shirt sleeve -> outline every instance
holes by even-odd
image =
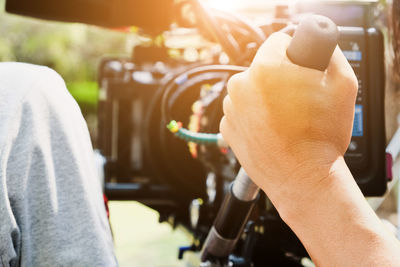
[[[4,231],[5,235],[0,235],[0,244],[5,240],[9,248],[0,251],[4,266],[116,266],[111,233],[106,215],[100,182],[94,167],[93,152],[86,124],[76,103],[68,92],[61,77],[49,68],[31,66],[37,70],[29,88],[24,95],[13,117],[11,130],[9,131],[7,144],[12,144],[4,152],[0,169],[1,175],[0,203],[4,200],[8,227]],[[4,213],[0,205],[0,217]]]

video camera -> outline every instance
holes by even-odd
[[[192,232],[195,240],[192,247],[182,249],[180,256],[187,250],[199,251],[213,222],[224,197],[240,168],[238,161],[228,147],[218,146],[219,123],[222,116],[222,100],[226,94],[226,83],[233,74],[246,70],[259,46],[272,33],[278,31],[292,33],[297,24],[305,14],[314,13],[327,16],[339,26],[340,36],[339,45],[355,72],[359,83],[351,142],[345,155],[345,159],[357,183],[365,196],[381,196],[385,193],[389,176],[385,154],[384,93],[385,80],[383,35],[377,26],[376,1],[299,1],[295,6],[272,2],[246,12],[258,23],[250,23],[235,14],[211,8],[200,1],[150,1],[146,4],[139,4],[132,9],[137,16],[115,16],[116,10],[125,4],[132,6],[134,1],[122,1],[105,20],[101,17],[108,9],[102,6],[103,13],[90,12],[90,17],[71,8],[67,11],[74,15],[59,15],[42,9],[36,12],[28,8],[23,9],[9,0],[6,9],[11,12],[67,21],[80,21],[104,26],[139,25],[152,34],[146,45],[135,46],[131,58],[103,58],[99,68],[98,148],[105,159],[105,192],[110,200],[136,200],[160,212],[160,222],[167,221],[173,225],[182,225]],[[229,259],[231,266],[263,266],[267,264],[285,266],[302,266],[302,259],[307,256],[305,249],[291,230],[286,226],[265,194],[261,194],[252,213],[241,238]],[[178,133],[169,131],[178,125],[186,131]],[[152,6],[146,8],[140,13],[140,5]],[[153,37],[160,32],[164,32],[163,36]],[[198,40],[189,44],[187,40]],[[164,8],[156,8],[161,3]]]
[[[257,28],[239,20],[226,14],[197,9],[196,14],[204,12],[208,15],[198,18],[201,32],[206,32],[206,37],[221,44],[222,51],[211,57],[213,61],[190,63],[171,58],[168,54],[168,47],[136,47],[132,59],[105,59],[100,68],[101,97],[99,112],[99,147],[106,159],[105,172],[106,181],[105,190],[110,199],[135,199],[159,211],[160,219],[182,224],[193,232],[199,244],[191,249],[198,250],[214,219],[229,185],[237,174],[239,165],[231,151],[222,149],[217,146],[191,142],[184,138],[176,138],[165,126],[172,120],[178,120],[193,133],[218,133],[219,122],[222,116],[222,100],[226,93],[226,82],[231,75],[246,69],[260,43],[274,31],[285,29],[305,13],[314,12],[328,16],[340,26],[340,46],[356,73],[359,84],[351,143],[345,155],[345,159],[364,195],[369,196],[381,196],[386,190],[386,177],[384,115],[384,73],[383,36],[373,23],[374,3],[337,2],[333,3],[319,2],[313,3],[299,2],[296,15],[290,16],[283,5],[277,6],[275,18],[269,23]],[[283,223],[267,198],[262,196],[252,216],[253,227],[248,225],[248,236],[242,244],[241,257],[250,258],[261,266],[267,261],[283,264],[282,251],[290,252],[300,258],[306,255],[301,245]],[[225,38],[228,34],[217,30],[221,21],[227,24],[228,31],[239,31],[232,34],[234,41]],[[221,63],[222,54],[228,54],[229,65]],[[270,247],[279,242],[287,242],[278,246],[280,252]],[[249,243],[252,238],[265,239]],[[261,233],[256,231],[261,225],[264,229]]]

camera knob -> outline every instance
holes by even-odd
[[[326,17],[318,15],[311,15],[304,19],[297,28],[289,46],[287,49],[287,56],[293,63],[301,66],[324,71],[327,67],[329,65],[330,59],[337,45],[339,36],[339,32],[336,25],[333,21]]]

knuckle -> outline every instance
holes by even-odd
[[[229,95],[227,95],[223,100],[223,112],[226,116],[227,115],[230,109],[231,101]]]
[[[227,91],[229,96],[234,97],[239,89],[241,85],[242,81],[242,73],[238,73],[230,77],[227,84]]]
[[[278,31],[279,32],[275,32],[270,35],[268,39],[273,40],[278,40],[287,39],[289,36],[285,33]]]
[[[256,85],[260,85],[261,84],[265,86],[269,85],[269,84],[273,83],[275,75],[276,70],[276,66],[273,65],[266,61],[267,62],[259,62],[253,65],[249,71],[249,76],[250,82],[251,82]]]
[[[263,44],[259,49],[249,69],[249,75],[252,81],[257,82],[273,82],[273,79],[282,75],[281,73],[286,69],[287,64],[285,64],[287,60],[286,55],[286,47],[289,45],[291,38],[290,36],[284,33],[280,32],[276,32],[271,35]]]
[[[289,41],[290,41],[291,37],[285,33],[281,32],[273,32],[261,46],[259,49],[259,50],[263,55],[265,51],[266,52],[268,53],[271,48],[274,47],[281,45]]]
[[[353,95],[357,94],[358,88],[358,81],[353,71],[345,71],[341,73],[340,83],[339,86],[343,87],[348,93]]]
[[[224,139],[227,132],[227,121],[225,116],[223,116],[220,122],[219,128],[220,132],[224,137]]]

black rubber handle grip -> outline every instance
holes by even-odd
[[[310,15],[300,23],[295,32],[292,40],[287,50],[287,55],[293,63],[301,66],[324,71],[329,64],[331,57],[338,42],[339,32],[336,25],[333,21],[326,17],[318,15]]]

